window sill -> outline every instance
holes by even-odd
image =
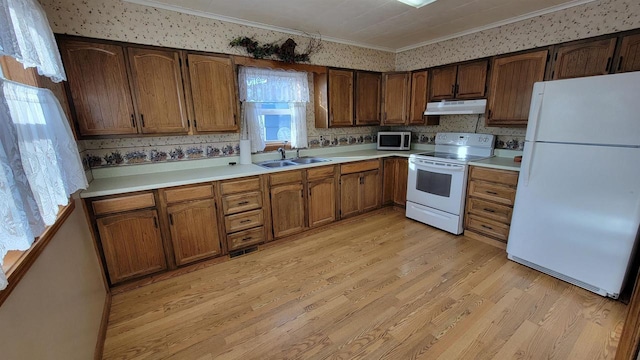
[[[285,150],[291,150],[292,148],[289,142],[286,143],[282,142],[268,142],[265,144],[265,148],[262,152],[275,151],[279,148],[284,147]]]
[[[73,211],[75,207],[75,203],[74,199],[70,199],[67,206],[62,207],[54,224],[46,228],[42,235],[37,238],[29,249],[25,251],[11,251],[6,255],[2,266],[8,280],[8,285],[6,289],[0,291],[0,307],[27,272],[63,224]]]

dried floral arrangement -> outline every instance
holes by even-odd
[[[320,38],[310,38],[309,42],[303,53],[296,53],[295,48],[297,45],[293,39],[289,38],[280,45],[273,43],[261,44],[253,38],[244,36],[235,38],[228,44],[232,47],[244,47],[249,54],[258,59],[263,59],[268,58],[283,61],[288,63],[309,62],[311,55],[321,49],[322,46]]]

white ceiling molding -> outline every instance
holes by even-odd
[[[535,11],[515,17],[496,22],[464,31],[452,34],[401,48],[395,49],[377,46],[365,43],[330,37],[320,36],[322,40],[332,42],[388,52],[394,53],[398,53],[406,51],[471,34],[509,24],[581,5],[596,1],[598,0],[573,0],[566,3]],[[273,31],[294,35],[306,37],[310,37],[309,33],[298,30],[260,23],[227,16],[194,10],[175,5],[171,5],[151,0],[122,0],[130,3],[162,9],[217,20]]]
[[[573,1],[559,5],[532,12],[512,18],[496,22],[483,26],[475,28],[427,41],[401,48],[395,50],[396,54],[402,52],[433,44],[444,41],[471,34],[494,28],[543,15],[592,2],[598,0],[573,0]]]
[[[140,5],[163,9],[196,16],[233,23],[266,30],[280,32],[288,34],[306,37],[310,37],[309,33],[298,30],[286,28],[260,23],[227,16],[198,11],[178,6],[161,3],[151,0],[123,0],[123,1]],[[395,49],[377,46],[369,44],[352,41],[344,39],[334,38],[320,35],[321,40],[371,49],[394,53],[396,53]]]

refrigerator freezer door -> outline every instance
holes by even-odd
[[[640,72],[628,73],[535,83],[533,92],[527,131],[526,140],[531,141],[590,144],[608,144],[632,146],[640,146]]]
[[[531,146],[531,154],[523,159],[507,248],[510,259],[514,256],[550,270],[546,272],[556,276],[555,272],[604,290],[610,294],[619,294],[640,224],[640,148],[611,147],[541,143],[526,143],[524,147]]]

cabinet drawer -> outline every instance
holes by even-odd
[[[307,180],[310,181],[327,178],[329,177],[333,177],[335,173],[335,167],[333,166],[322,166],[324,167],[320,167],[309,169],[307,171]]]
[[[518,178],[518,173],[514,171],[502,170],[485,168],[474,166],[471,167],[470,180],[480,180],[514,186],[517,184]]]
[[[508,225],[488,219],[470,214],[467,223],[467,228],[476,232],[493,237],[505,242],[507,241],[509,232],[509,225]]]
[[[302,171],[288,171],[286,172],[278,173],[270,175],[270,186],[281,184],[298,182],[302,182]]]
[[[372,170],[379,169],[380,164],[379,160],[370,160],[368,161],[364,161],[353,163],[341,165],[341,174],[347,174],[360,172]]]
[[[251,228],[262,225],[264,221],[263,217],[263,213],[262,209],[257,209],[259,210],[255,210],[232,215],[226,216],[225,221],[226,232],[231,233]]]
[[[155,206],[155,199],[153,193],[149,192],[147,193],[100,200],[92,202],[93,211],[95,215],[100,215],[120,212],[153,207]]]
[[[222,203],[225,216],[226,215],[257,209],[262,207],[262,193],[258,191],[256,192],[244,193],[240,194],[223,196],[222,199]]]
[[[167,203],[172,203],[191,200],[202,199],[209,198],[213,196],[213,184],[207,184],[205,185],[185,187],[163,190],[164,198]]]
[[[511,220],[512,212],[512,208],[508,206],[482,200],[474,198],[469,198],[467,204],[467,212],[507,224],[509,224]]]
[[[263,226],[258,228],[252,229],[231,234],[227,236],[227,240],[229,251],[231,251],[248,246],[260,243],[265,241],[264,230]]]
[[[260,191],[260,178],[256,177],[239,180],[235,180],[222,182],[220,186],[221,194],[224,195],[241,192],[252,191]]]
[[[515,188],[503,185],[480,181],[472,180],[469,187],[469,196],[476,197],[497,202],[506,205],[513,205],[516,192]]]

